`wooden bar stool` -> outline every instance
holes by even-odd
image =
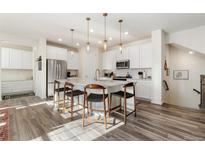
[[[91,116],[92,111],[103,112],[104,114],[104,125],[106,129],[107,127],[107,114],[109,111],[109,99],[108,94],[105,94],[105,89],[107,89],[103,86],[98,84],[89,84],[84,87],[84,99],[83,108],[82,121],[82,125],[84,128],[85,108],[89,109],[87,110],[88,112],[88,119],[90,115]],[[96,109],[92,108],[92,103],[95,102],[100,102],[98,103],[102,102],[103,104],[103,109]],[[89,93],[88,95],[87,90],[102,90],[102,95],[101,93],[95,94],[97,93]],[[107,109],[108,107],[108,111],[106,108],[106,107],[106,98],[108,103]],[[87,103],[87,107],[86,105]],[[108,115],[109,117],[109,114]]]
[[[72,83],[66,82],[65,81],[64,88],[64,112],[66,108],[66,96],[67,98],[67,99],[70,104],[70,106],[68,106],[68,109],[72,109],[69,111],[71,114],[71,121],[73,118],[73,113],[77,112],[83,109],[79,109],[74,111],[73,108],[74,108],[74,97],[78,97],[78,103],[79,104],[75,105],[76,106],[82,105],[79,103],[79,96],[84,94],[84,92],[79,90],[74,90],[73,87],[74,89],[74,85]]]
[[[63,92],[64,92],[64,87],[60,87],[60,82],[56,80],[54,82],[54,96],[53,97],[55,105],[57,101],[58,102],[58,110],[60,110],[60,100],[61,102],[60,97],[60,93]],[[56,100],[55,96],[56,96],[57,93],[57,100]]]
[[[124,123],[125,125],[127,121],[127,117],[133,113],[135,112],[135,118],[136,116],[136,106],[135,91],[135,86],[133,82],[129,83],[123,86],[124,90],[125,91],[121,91],[115,92],[110,94],[110,106],[111,108],[112,98],[113,95],[116,96],[120,97],[120,105],[119,107],[121,111],[121,98],[124,98],[124,113],[121,113],[115,110],[111,111],[112,112],[116,113],[124,117]],[[134,110],[129,113],[127,113],[127,99],[130,98],[133,97],[134,99]],[[127,92],[127,88],[131,88],[129,87],[133,87],[133,93],[129,93]]]

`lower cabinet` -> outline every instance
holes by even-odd
[[[3,97],[5,95],[20,94],[26,93],[29,92],[33,92],[33,80],[26,80],[24,81],[8,81],[2,82],[2,93]]]
[[[138,98],[144,99],[151,100],[151,87],[152,81],[148,81],[138,80],[135,88],[136,96]]]

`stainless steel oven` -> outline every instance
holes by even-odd
[[[116,64],[116,68],[119,69],[129,69],[130,67],[130,60],[120,60],[122,61],[117,61]]]

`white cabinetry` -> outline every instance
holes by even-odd
[[[1,48],[1,67],[4,68],[9,68],[10,60],[10,49],[8,48]]]
[[[67,68],[70,69],[74,70],[78,70],[80,66],[80,56],[78,52],[73,52],[73,53],[69,51],[68,53],[67,60]]]
[[[140,47],[140,68],[151,68],[152,66],[152,48],[151,43],[145,43],[147,44],[142,44]]]
[[[131,46],[128,48],[129,52],[130,66],[131,69],[138,68],[140,68],[140,48],[137,44],[136,46]]]
[[[115,50],[111,50],[111,51],[104,52],[103,55],[103,69],[106,70],[112,70],[116,68],[116,61],[115,57],[116,59],[115,54],[116,51]]]
[[[78,70],[80,66],[80,56],[78,52],[74,52],[72,55],[70,50],[69,52],[66,48],[62,48],[51,46],[47,46],[47,59],[50,59],[63,60],[67,62],[67,69]]]
[[[122,52],[119,50],[115,50],[116,57],[116,61],[127,60],[129,59],[129,48],[128,47],[124,47],[122,51]]]
[[[1,63],[2,69],[32,69],[32,52],[30,51],[26,51],[18,49],[8,48],[1,48],[1,52],[2,54],[1,59]]]
[[[2,95],[18,94],[23,93],[32,92],[33,90],[33,80],[26,80],[24,81],[12,81],[2,82]]]
[[[142,80],[137,80],[137,83],[135,89],[136,93],[136,97],[139,98],[151,100],[151,87],[152,81]]]
[[[67,56],[68,54],[67,49],[63,48],[56,47],[52,46],[47,46],[47,59],[50,59],[63,60],[67,61]]]

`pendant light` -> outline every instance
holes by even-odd
[[[73,37],[74,29],[70,29],[71,33],[71,42],[73,48]],[[74,53],[75,52],[71,50],[70,52],[72,56]]]
[[[120,38],[119,49],[122,54],[123,43],[122,45],[122,24],[123,20],[121,19],[118,21],[120,25]]]
[[[103,48],[104,46],[104,51],[107,51],[107,39],[106,36],[107,38],[106,33],[106,18],[108,14],[107,13],[103,13],[104,19],[104,41]]]
[[[89,33],[89,23],[91,19],[88,17],[86,18],[87,22],[87,37],[86,50],[89,51],[90,51],[90,46]]]

